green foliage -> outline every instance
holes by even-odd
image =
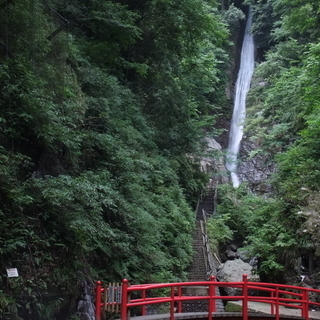
[[[141,13],[143,18],[139,24],[140,28],[146,35],[131,51],[132,59],[136,64],[147,60],[148,72],[142,77],[136,74],[132,75],[139,85],[137,89],[144,97],[144,110],[155,127],[155,140],[160,149],[170,154],[179,156],[186,151],[192,153],[199,148],[199,143],[202,134],[199,126],[209,125],[206,120],[208,116],[216,115],[220,112],[217,104],[222,97],[218,90],[226,78],[222,71],[226,61],[226,56],[222,48],[227,39],[227,32],[215,10],[215,7],[198,0],[179,3],[164,1],[148,1]]]
[[[135,282],[178,281],[185,278],[185,271],[191,259],[192,232],[194,223],[193,205],[205,182],[206,176],[199,171],[198,157],[202,153],[204,133],[220,114],[219,103],[225,99],[221,89],[227,78],[224,70],[227,58],[224,48],[227,43],[228,32],[216,9],[215,1],[189,1],[182,3],[167,1],[145,1],[134,7],[133,1],[71,1],[49,0],[47,5],[37,0],[16,0],[1,7],[3,18],[0,22],[0,87],[0,206],[0,264],[3,270],[9,266],[18,268],[20,277],[16,279],[1,278],[0,303],[4,310],[27,320],[58,318],[61,309],[75,309],[81,281],[88,280],[118,281],[125,277]]]
[[[72,23],[73,30],[80,36],[76,39],[83,56],[90,57],[91,63],[113,69],[115,72],[122,67],[124,63],[121,51],[126,49],[136,42],[141,36],[141,30],[136,26],[135,21],[139,17],[137,13],[129,10],[124,6],[119,3],[111,1],[107,1],[89,0],[84,3],[78,0],[71,3],[67,3],[57,0],[51,0],[49,3],[61,14]]]
[[[217,216],[215,216],[207,220],[207,232],[210,243],[211,250],[214,252],[219,252],[219,248],[226,244],[229,241],[233,239],[233,232],[228,226],[228,220],[230,220],[230,214],[226,214]]]
[[[229,301],[228,301],[225,308],[225,312],[242,312],[242,306],[240,305],[235,304]]]
[[[304,187],[301,193],[301,198],[303,198],[306,204],[305,206],[301,206],[299,211],[296,213],[301,216],[306,220],[304,222],[298,230],[299,234],[310,240],[305,243],[305,248],[309,250],[314,250],[315,254],[318,258],[320,254],[319,247],[319,242],[320,238],[318,225],[319,227],[319,200],[320,200],[318,191],[312,191]]]
[[[272,47],[275,43],[273,33],[276,28],[276,24],[279,20],[279,14],[276,13],[274,9],[274,4],[272,0],[245,0],[244,3],[253,6],[253,21],[252,32],[254,36],[255,42],[260,56],[259,59],[264,58],[264,55],[268,49]]]
[[[303,111],[305,106],[299,95],[302,89],[302,85],[301,81],[299,68],[292,68],[281,72],[278,79],[270,82],[270,86],[264,82],[256,84],[251,91],[248,98],[248,119],[246,129],[250,136],[250,140],[253,141],[256,147],[250,154],[251,157],[260,156],[265,157],[265,163],[272,161],[277,153],[285,151],[294,142],[297,137],[297,133],[304,125],[300,115]],[[261,69],[257,71],[257,76]],[[290,136],[287,132],[291,132]]]
[[[260,271],[270,277],[270,275],[279,276],[284,272],[291,270],[295,260],[301,252],[312,252],[316,250],[313,244],[318,242],[319,235],[315,229],[311,227],[312,223],[317,224],[317,213],[316,204],[318,200],[319,182],[319,147],[318,142],[319,114],[319,82],[319,31],[319,2],[311,0],[283,1],[247,1],[252,3],[256,12],[260,10],[262,3],[269,7],[272,13],[271,23],[269,27],[272,47],[265,56],[266,60],[261,63],[256,70],[254,84],[248,98],[249,105],[247,133],[254,143],[254,150],[250,153],[253,159],[264,159],[266,165],[272,164],[274,168],[274,173],[271,180],[272,196],[278,205],[265,223],[247,239],[252,245],[253,252],[260,258]],[[259,14],[258,22],[263,19]],[[259,30],[263,30],[262,23]]]
[[[245,14],[239,9],[234,6],[234,4],[231,4],[226,11],[222,11],[222,16],[227,25],[229,26],[232,33],[235,33],[240,26],[240,21],[245,19]]]
[[[235,189],[229,186],[220,186],[218,196],[218,213],[221,217],[218,223],[222,225],[215,234],[226,236],[233,235],[233,240],[240,240],[246,244],[246,250],[249,250],[249,255],[258,259],[258,273],[262,276],[266,277],[271,281],[279,281],[285,269],[292,269],[299,254],[299,249],[305,248],[307,236],[296,232],[304,221],[303,217],[288,212],[284,213],[287,209],[285,203],[279,199],[267,198],[256,195],[248,191],[242,184],[239,188]]]
[[[270,279],[281,279],[285,268],[294,268],[296,261],[299,256],[298,250],[299,242],[293,230],[286,227],[286,223],[281,221],[276,215],[268,221],[264,221],[263,225],[258,228],[255,233],[251,234],[247,239],[250,244],[249,246],[251,253],[260,261],[259,266],[259,274],[266,276]]]
[[[3,292],[3,290],[0,290],[0,315],[2,319],[6,319],[8,316],[12,318],[18,317],[17,316],[17,311],[16,302],[14,298],[6,296]]]
[[[318,1],[312,0],[300,0],[290,1],[287,0],[283,1],[275,1],[274,6],[276,11],[283,15],[283,28],[289,31],[290,35],[298,39],[304,43],[311,41],[313,41],[318,38],[320,34],[318,29],[320,21],[318,15],[320,9]]]

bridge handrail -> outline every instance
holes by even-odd
[[[243,275],[243,282],[217,282],[215,277],[211,277],[209,281],[187,282],[146,284],[142,285],[130,285],[128,280],[124,279],[122,282],[121,315],[121,320],[130,320],[130,308],[140,306],[142,315],[146,315],[146,306],[149,305],[164,303],[170,303],[170,320],[174,320],[174,313],[182,313],[182,302],[192,300],[208,300],[208,320],[212,320],[213,314],[215,311],[215,301],[219,299],[226,300],[242,300],[242,316],[243,320],[248,320],[248,301],[261,302],[270,304],[270,314],[275,315],[275,320],[280,320],[279,306],[285,306],[301,310],[301,316],[305,320],[309,320],[309,314],[308,310],[310,305],[315,306],[320,306],[320,303],[310,301],[308,296],[309,292],[320,294],[320,290],[296,286],[290,286],[282,284],[254,282],[249,282],[246,275]],[[182,287],[193,287],[195,286],[201,286],[208,289],[208,294],[200,296],[182,296]],[[242,288],[242,295],[232,296],[216,296],[215,291],[217,287],[221,287]],[[96,297],[96,320],[101,320],[101,308],[104,304],[101,301],[101,282],[97,282]],[[158,289],[166,288],[170,290],[170,294],[165,297],[147,297],[147,291]],[[270,297],[251,295],[248,294],[250,290],[256,290],[269,293]],[[140,292],[141,297],[133,299],[129,299],[132,292]]]

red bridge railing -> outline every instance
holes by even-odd
[[[121,293],[121,302],[110,302],[120,304],[120,314],[121,320],[130,320],[130,309],[134,307],[140,307],[140,315],[146,315],[147,306],[151,305],[167,303],[169,306],[170,320],[174,320],[175,313],[182,313],[182,302],[196,300],[208,300],[208,320],[213,320],[216,310],[216,300],[242,301],[242,320],[248,320],[248,302],[261,302],[270,305],[270,314],[274,315],[276,320],[280,320],[280,306],[288,307],[299,310],[301,317],[307,320],[309,319],[309,308],[320,306],[320,303],[309,300],[309,293],[319,294],[320,300],[320,290],[312,289],[301,287],[270,283],[252,282],[248,282],[247,275],[243,275],[243,282],[217,282],[215,277],[211,277],[209,281],[173,283],[130,285],[127,279],[122,280]],[[96,286],[96,320],[101,320],[102,310],[109,302],[102,302],[102,295],[105,290],[99,280]],[[207,288],[207,295],[195,296],[187,296],[182,294],[183,288],[196,286]],[[238,288],[242,295],[234,296],[224,296],[216,295],[216,288],[225,287]],[[156,289],[168,289],[161,292],[167,292],[166,296],[155,296]]]

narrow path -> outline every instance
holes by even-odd
[[[205,251],[201,226],[201,222],[204,220],[203,213],[204,212],[207,214],[212,215],[214,211],[214,201],[215,193],[214,189],[207,189],[205,193],[200,200],[198,204],[196,215],[196,225],[194,233],[193,242],[193,251],[194,253],[192,262],[188,269],[188,281],[192,282],[197,281],[203,281],[208,280],[209,276],[205,260]],[[201,301],[192,301],[183,303],[183,312],[203,312],[207,311],[208,307],[208,302],[203,300]],[[223,312],[224,308],[222,300],[216,300],[216,311]],[[212,275],[216,275],[216,270],[212,270]],[[217,287],[216,295],[220,295],[218,288]],[[201,296],[201,291],[197,294]],[[195,296],[197,293],[195,291]]]

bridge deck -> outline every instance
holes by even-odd
[[[194,319],[199,320],[208,320],[208,312],[195,312],[193,313],[175,313],[175,319],[180,320],[190,320]],[[242,313],[236,312],[223,312],[219,313],[214,311],[213,315],[213,319],[226,319],[224,320],[231,319],[235,320],[238,319],[242,319],[243,317]],[[132,320],[170,320],[170,314],[154,314],[156,315],[151,315],[131,317]],[[248,319],[253,320],[257,319],[261,320],[265,319],[269,320],[270,319],[275,319],[275,315],[266,314],[258,312],[254,312],[252,313],[248,313]],[[299,316],[280,315],[280,320],[298,319],[296,320],[303,319],[303,318]],[[120,320],[119,318],[115,320]]]
[[[266,319],[274,319],[275,315],[270,315],[270,305],[265,303],[255,302],[249,302],[248,305],[249,310],[248,317],[249,320],[257,319],[261,320]],[[281,306],[279,311],[281,320],[292,319],[303,319],[300,315],[302,311],[295,309],[288,308]],[[207,320],[208,318],[208,312],[191,312],[189,313],[175,313],[175,319],[180,320],[188,319]],[[155,314],[153,315],[139,316],[135,317],[131,317],[132,320],[170,320],[170,314]],[[238,312],[213,312],[213,320],[216,318],[227,318],[238,319],[242,319],[242,313]],[[309,319],[320,320],[320,311],[315,311],[309,310]],[[241,301],[233,301],[232,303],[236,304],[241,305]]]
[[[175,319],[180,320],[190,320],[194,319],[199,320],[208,320],[208,312],[195,312],[193,313],[175,313]],[[222,313],[213,313],[213,319],[231,319],[235,320],[238,319],[242,319],[242,313],[236,312],[224,312]],[[151,315],[131,317],[132,320],[170,320],[170,314],[154,314],[156,315]],[[248,314],[248,319],[252,320],[259,319],[257,320],[270,319],[275,319],[275,315],[267,314],[260,312],[253,312]],[[293,315],[280,314],[280,320],[301,319],[305,319],[299,316]],[[310,316],[310,320],[314,319],[316,320],[320,319],[319,312],[313,312]],[[114,320],[120,320],[119,318]]]

